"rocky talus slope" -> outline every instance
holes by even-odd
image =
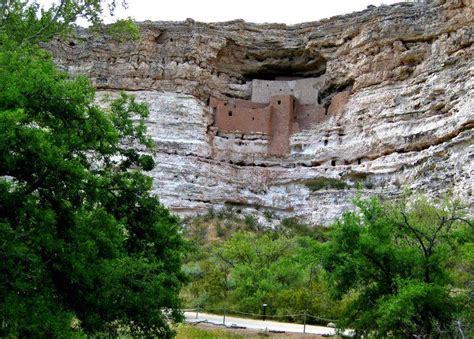
[[[401,194],[406,188],[434,195],[453,192],[473,207],[474,157],[474,0],[454,0],[415,4],[404,3],[368,9],[357,13],[291,26],[280,24],[255,24],[239,21],[220,23],[200,23],[189,19],[184,22],[145,22],[140,24],[142,34],[139,41],[119,42],[105,33],[99,34],[80,29],[74,38],[57,41],[48,46],[60,66],[72,75],[83,74],[89,77],[98,89],[99,98],[125,91],[150,104],[149,130],[156,142],[156,168],[150,173],[155,181],[155,192],[166,206],[181,215],[203,213],[210,207],[231,206],[259,213],[269,209],[278,218],[297,217],[314,224],[327,224],[349,207],[359,185],[364,195],[375,194],[390,198]],[[208,105],[209,97],[250,99],[250,80],[275,77],[321,77],[324,81],[317,101],[331,112],[327,119],[291,135],[289,141],[291,151],[283,156],[266,153],[268,136],[221,133],[215,128],[213,111]],[[341,92],[351,93],[348,100],[338,100]]]

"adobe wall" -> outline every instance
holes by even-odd
[[[214,97],[210,97],[209,106],[213,108],[214,110],[219,103],[241,107],[250,108],[263,108],[269,105],[267,104],[269,103],[258,103],[247,100],[239,99],[233,99],[225,101]]]
[[[290,152],[289,139],[290,135],[294,132],[293,129],[297,129],[296,122],[296,111],[295,113],[296,104],[295,97],[288,95],[283,95],[281,96],[274,96],[271,98],[270,105],[273,108],[271,124],[272,132],[268,148],[268,153],[272,155],[286,155]]]
[[[215,120],[214,125],[221,131],[227,132],[250,133],[254,133],[271,134],[271,106],[263,104],[258,104],[242,100],[227,102],[214,98],[210,98],[210,106],[213,110],[215,114]]]
[[[318,102],[319,89],[323,86],[325,79],[325,75],[317,78],[309,78],[294,80],[259,80],[257,79],[252,81],[252,92],[251,101],[261,103],[269,103],[272,97],[278,95],[293,95],[301,105],[308,105],[317,104]]]
[[[332,96],[331,102],[328,108],[328,115],[333,115],[337,117],[341,115],[346,105],[349,100],[351,93],[350,91],[344,91],[337,94],[333,97]]]
[[[297,111],[297,122],[300,129],[309,129],[314,125],[322,122],[328,118],[328,112],[323,106],[315,104],[316,105],[300,105],[298,104],[296,109]]]

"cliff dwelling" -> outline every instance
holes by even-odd
[[[330,116],[339,114],[347,101],[350,94],[349,91],[342,92],[333,97],[327,109],[319,101],[319,91],[324,86],[325,75],[316,78],[293,79],[282,77],[271,80],[253,80],[248,83],[251,89],[251,100],[233,99],[221,99],[211,96],[209,104],[214,115],[214,125],[218,132],[241,134],[258,134],[268,136],[269,140],[266,154],[276,156],[288,154],[290,150],[289,139],[292,134],[304,129],[309,129],[315,124],[322,122]]]

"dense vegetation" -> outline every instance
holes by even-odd
[[[465,337],[468,333],[473,334],[472,321],[474,317],[472,299],[474,295],[473,254],[466,256],[472,250],[474,238],[473,222],[463,218],[463,207],[458,201],[441,201],[431,202],[425,198],[412,199],[408,202],[403,200],[393,204],[383,203],[373,198],[366,200],[356,200],[357,211],[347,213],[332,226],[330,241],[325,245],[322,263],[328,274],[331,290],[336,298],[352,295],[351,301],[341,315],[339,322],[341,326],[355,328],[359,333],[379,337],[390,334],[396,337],[408,337],[416,335],[424,337],[453,336]]]
[[[135,335],[152,335],[166,338],[172,335],[168,320],[181,320],[179,291],[184,281],[181,265],[184,244],[179,232],[178,220],[168,212],[150,192],[153,181],[142,173],[153,166],[152,157],[137,152],[132,146],[149,147],[153,144],[146,135],[143,120],[148,114],[147,106],[134,102],[133,97],[123,95],[111,104],[110,110],[103,110],[94,103],[94,90],[86,78],[69,79],[67,75],[57,70],[50,56],[37,45],[63,32],[76,17],[82,15],[95,20],[101,11],[101,1],[62,1],[50,10],[40,14],[37,4],[11,0],[2,3],[0,10],[0,240],[0,337],[66,337],[103,332],[114,335],[121,329]],[[138,122],[132,124],[132,115]]]
[[[305,312],[330,318],[336,317],[339,311],[338,305],[330,300],[320,262],[321,240],[326,239],[325,231],[318,228],[312,228],[288,218],[273,229],[264,228],[250,215],[239,214],[236,209],[229,209],[218,213],[211,211],[205,216],[194,219],[187,223],[186,234],[194,241],[195,249],[191,254],[185,268],[192,281],[184,290],[184,296],[189,307],[199,307],[220,312],[224,309],[260,314],[263,303],[268,304],[268,315],[285,315]],[[283,317],[279,320],[302,320],[302,317]]]
[[[183,292],[188,306],[220,312],[224,309],[255,313],[260,313],[262,303],[268,304],[267,314],[278,316],[305,312],[320,317],[319,322],[324,323],[324,319],[336,319],[339,327],[356,329],[358,334],[380,337],[390,334],[398,337],[421,336],[466,336],[472,333],[474,282],[474,263],[473,259],[474,233],[472,222],[463,218],[463,206],[454,201],[429,201],[425,198],[412,198],[408,202],[404,200],[391,204],[375,199],[355,199],[356,211],[346,213],[325,232],[298,223],[293,220],[285,220],[274,229],[265,229],[251,216],[237,214],[234,209],[217,213],[211,211],[208,215],[187,222],[186,234],[195,241],[196,249],[184,267],[193,280]],[[301,321],[301,317],[288,316],[282,319]],[[318,319],[308,318],[308,322],[318,322]]]

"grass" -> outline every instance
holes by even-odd
[[[227,339],[240,339],[245,337],[240,335],[229,333],[228,331],[220,329],[203,329],[188,325],[179,325],[176,329],[177,334],[176,339],[187,339],[191,338],[208,339],[214,339],[218,338]]]

